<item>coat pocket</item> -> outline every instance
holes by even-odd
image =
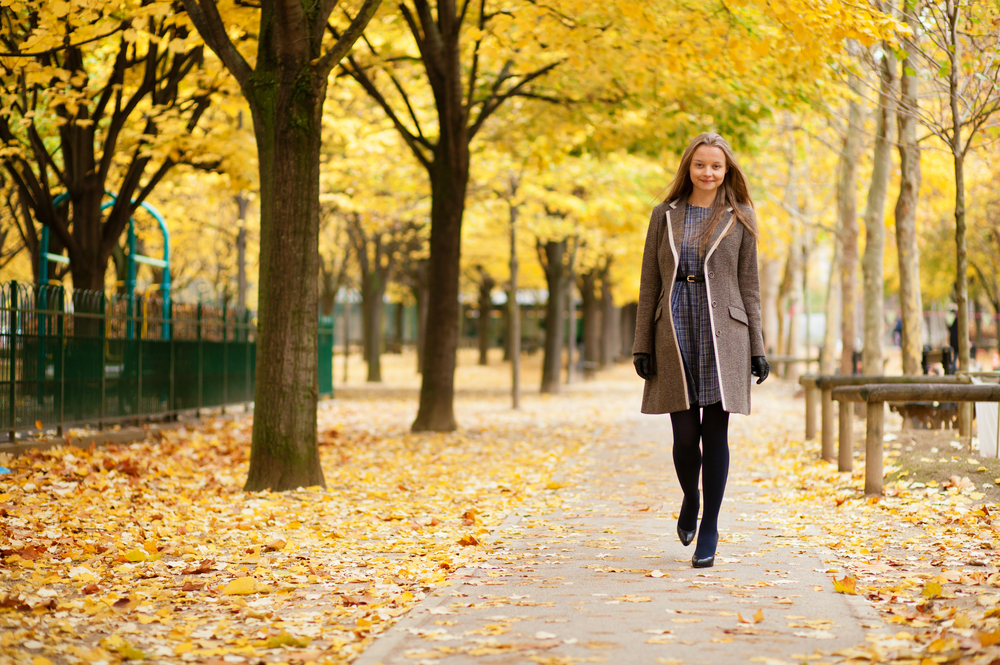
[[[660,317],[661,318],[663,307],[662,303],[657,306],[657,307],[654,318],[654,323],[659,321]]]
[[[735,320],[739,321],[745,325],[748,325],[748,319],[747,314],[743,310],[738,308],[734,306],[730,306],[729,309],[730,316]]]

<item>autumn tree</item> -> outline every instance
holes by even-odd
[[[330,21],[339,1],[266,0],[261,3],[256,27],[227,25],[215,0],[182,0],[187,13],[204,40],[236,80],[250,109],[259,157],[261,239],[258,354],[252,450],[246,490],[280,490],[324,484],[317,446],[317,403],[318,249],[321,122],[330,72],[351,49],[382,0],[364,0],[346,26],[337,29]],[[256,52],[248,59],[233,40],[230,28],[244,36],[255,32]]]
[[[918,63],[928,76],[928,88],[936,93],[936,100],[909,108],[922,125],[947,146],[952,158],[955,185],[954,228],[956,265],[955,297],[958,308],[958,364],[964,371],[970,368],[967,225],[965,161],[981,130],[1000,108],[1000,13],[995,5],[974,0],[945,0],[941,2],[906,2],[904,11],[924,39],[920,44],[909,42],[907,55],[911,68]]]
[[[37,224],[50,228],[50,253],[67,252],[75,288],[103,290],[106,266],[133,214],[173,167],[182,162],[209,165],[219,159],[198,125],[212,101],[212,94],[226,84],[206,66],[203,47],[186,22],[175,17],[180,4],[167,0],[130,1],[125,4],[76,0],[55,3],[19,0],[3,8],[0,41],[0,112],[0,161],[15,183],[21,205],[16,218],[37,263],[38,249]],[[118,198],[105,213],[106,192],[114,192]],[[54,199],[64,191],[68,197],[58,208]],[[44,282],[56,274],[37,276]]]
[[[704,102],[704,106],[743,117],[736,134],[746,134],[763,105],[743,100],[769,98],[777,79],[798,80],[846,36],[881,34],[892,21],[877,12],[840,2],[806,3],[806,11],[792,13],[761,0],[735,9],[718,5],[694,8],[666,0],[646,5],[624,0],[598,4],[567,0],[541,4],[525,0],[502,4],[480,0],[407,0],[374,24],[363,50],[347,59],[344,69],[383,109],[427,171],[432,190],[429,335],[419,409],[413,430],[451,430],[456,426],[453,410],[455,353],[458,340],[458,301],[461,231],[471,160],[470,143],[490,119],[516,99],[577,108],[586,120],[577,126],[603,126],[584,141],[593,143],[606,139],[656,144],[661,137],[681,141],[667,129],[680,117],[695,119],[694,115],[676,113],[678,103]],[[725,53],[733,68],[707,67],[694,76],[690,65],[699,65],[707,43]],[[731,29],[741,34],[738,57],[725,40]],[[770,81],[758,86],[747,75],[751,66]],[[752,27],[771,20],[789,30],[756,30]],[[698,80],[700,89],[680,92],[684,80]],[[732,86],[755,89],[746,95],[729,96]],[[786,72],[777,76],[767,67],[780,61]],[[707,85],[715,91],[711,99],[703,95]],[[758,58],[746,58],[747,48]]]

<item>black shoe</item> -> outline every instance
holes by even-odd
[[[709,568],[714,566],[715,555],[707,557],[703,558],[698,558],[697,555],[693,555],[691,561],[692,567],[697,568]]]
[[[681,527],[681,520],[683,519],[688,501],[686,496],[683,501],[679,514],[677,526],[677,532],[680,542],[685,546],[691,545],[697,533],[697,520],[698,506],[695,504],[693,521],[695,526],[690,530],[686,530]]]

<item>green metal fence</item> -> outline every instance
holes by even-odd
[[[14,441],[17,432],[55,429],[61,434],[64,427],[105,424],[170,416],[184,411],[252,402],[256,359],[256,326],[252,312],[203,304],[170,303],[167,309],[156,295],[127,297],[60,287],[8,282],[0,285],[0,440]],[[319,320],[319,394],[332,395],[333,319]]]

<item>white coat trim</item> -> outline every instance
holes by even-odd
[[[677,355],[680,360],[681,372],[680,371],[684,389],[685,410],[690,409],[690,405],[683,357],[677,339],[676,324],[673,319],[672,308],[672,293],[675,282],[679,260],[678,252],[675,242],[670,215],[670,210],[665,211],[668,234],[668,238],[674,262],[674,271],[670,278],[670,285],[668,291],[667,313],[670,317],[671,324]],[[675,207],[677,203],[671,203],[671,207]]]
[[[706,272],[705,276],[707,304],[709,310],[712,339],[718,378],[720,389],[721,401],[723,410],[726,410],[726,400],[723,380],[719,358],[713,308],[711,306],[712,298],[711,294],[710,279],[708,275],[708,266],[709,260],[721,241],[726,235],[736,220],[731,216],[730,220],[716,241],[708,251],[704,263]]]

